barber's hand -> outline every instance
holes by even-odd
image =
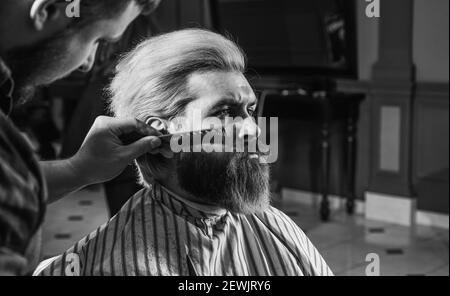
[[[158,131],[135,119],[121,119],[101,116],[96,119],[85,140],[77,154],[70,159],[71,165],[86,185],[104,182],[112,179],[119,175],[133,160],[146,153],[160,153],[170,159],[173,155],[169,149],[162,149],[161,144],[161,140],[155,137],[161,135]],[[123,139],[132,134],[141,136],[132,143],[124,143]]]

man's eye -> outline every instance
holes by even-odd
[[[215,115],[216,117],[223,118],[229,116],[230,116],[230,114],[231,110],[228,108],[226,109],[225,109],[218,111]]]
[[[250,108],[252,109],[248,109],[247,111],[248,113],[251,117],[255,117],[256,115],[256,109]]]

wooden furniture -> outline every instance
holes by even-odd
[[[346,190],[346,207],[349,214],[353,214],[355,202],[355,169],[357,137],[356,138],[359,105],[364,98],[364,94],[355,94],[336,92],[329,92],[321,91],[309,92],[299,89],[292,89],[288,90],[267,90],[262,92],[260,100],[260,106],[259,115],[266,117],[293,118],[307,120],[318,121],[321,126],[320,130],[321,152],[320,163],[318,163],[320,175],[314,177],[319,177],[321,181],[320,192],[322,198],[320,209],[320,215],[323,221],[329,220],[330,211],[329,206],[330,152],[333,148],[330,141],[331,131],[330,127],[332,121],[340,120],[345,122],[345,129],[344,154],[344,171],[342,172]]]

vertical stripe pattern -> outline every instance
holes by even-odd
[[[194,275],[211,276],[216,275],[233,276],[245,275],[266,276],[302,276],[333,275],[325,261],[304,233],[291,219],[281,212],[271,207],[261,214],[243,215],[196,205],[175,195],[158,184],[154,184],[151,189],[142,190],[130,199],[120,212],[107,223],[99,228],[49,264],[37,275],[144,275],[148,276],[161,275]]]

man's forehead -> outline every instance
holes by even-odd
[[[229,72],[211,72],[209,73],[205,73],[193,74],[188,80],[188,87],[190,92],[198,98],[207,97],[218,99],[222,98],[237,99],[241,99],[254,100],[254,94],[252,89],[245,77],[241,73]]]

